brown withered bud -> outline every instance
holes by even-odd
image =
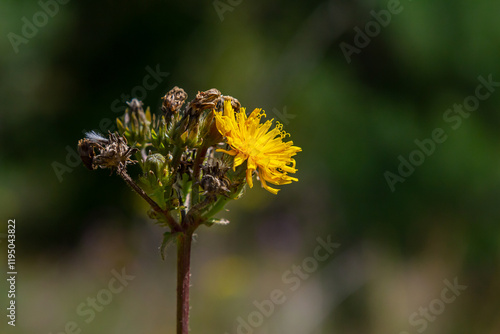
[[[161,109],[168,117],[179,112],[182,106],[187,98],[187,93],[181,88],[175,86],[163,97],[163,101]]]
[[[136,161],[130,159],[132,155],[138,151],[138,149],[128,146],[126,138],[117,135],[113,133],[109,133],[109,138],[106,138],[99,134],[93,131],[86,134],[86,138],[79,141],[78,147],[81,158],[86,167],[90,169],[103,168],[109,168],[118,172],[122,172],[128,164],[134,164]],[[98,155],[95,154],[94,149],[98,149]]]
[[[226,173],[229,169],[229,166],[225,164],[221,161],[217,159],[213,159],[212,161],[209,160],[206,164],[202,166],[203,175],[200,182],[200,185],[204,191],[203,195],[214,197],[217,195],[225,195],[230,192],[229,188],[231,184],[230,180],[226,177]]]
[[[213,88],[203,92],[198,92],[195,98],[191,101],[187,110],[191,109],[194,113],[199,112],[206,109],[214,109],[217,103],[221,96],[221,92],[214,88]]]
[[[230,168],[230,165],[226,162],[220,159],[209,157],[206,163],[205,164],[201,166],[201,168],[204,174],[209,174],[214,176],[220,178],[224,177],[227,172]]]
[[[213,88],[203,92],[198,92],[195,98],[191,101],[187,107],[186,112],[184,116],[188,118],[188,123],[187,128],[189,128],[198,121],[203,110],[211,109],[215,109],[218,103],[221,98],[221,92],[214,88]]]
[[[200,185],[204,191],[202,194],[209,196],[224,195],[231,191],[228,189],[229,185],[229,180],[225,179],[220,179],[213,176],[213,175],[208,174],[203,176],[200,182]]]
[[[147,121],[143,106],[143,102],[137,99],[138,98],[133,98],[130,102],[126,102],[129,107],[130,113],[132,116],[132,120],[134,117],[134,113],[140,122],[141,123],[146,125]],[[125,115],[125,119],[126,123],[124,124],[127,124],[128,118],[129,116],[127,112]]]
[[[137,113],[141,111],[143,112],[143,102],[135,98],[133,98],[130,102],[126,102],[129,107],[131,112],[133,113]]]
[[[95,155],[94,148],[93,144],[86,138],[84,139],[79,140],[78,145],[78,151],[81,159],[83,163],[88,169],[93,170],[93,159]]]
[[[128,164],[132,164],[138,162],[130,159],[132,155],[139,150],[136,148],[131,148],[129,145],[128,147],[126,138],[110,133],[109,136],[109,142],[102,148],[100,150],[99,155],[94,156],[94,163],[101,168],[109,168],[113,170],[120,172],[124,170]]]

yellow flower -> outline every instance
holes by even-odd
[[[234,161],[233,169],[240,165],[246,160],[247,164],[246,179],[249,186],[253,188],[253,182],[252,177],[253,171],[257,170],[263,188],[276,195],[279,190],[268,186],[266,182],[277,185],[288,184],[299,179],[287,175],[290,173],[296,173],[295,160],[291,157],[301,151],[301,147],[293,146],[293,141],[283,142],[284,137],[289,134],[282,130],[282,124],[278,123],[276,127],[269,131],[273,120],[269,120],[262,124],[260,122],[261,117],[267,115],[260,109],[255,109],[247,118],[244,107],[239,112],[235,112],[230,101],[226,100],[224,104],[224,111],[218,112],[214,111],[216,119],[216,125],[219,131],[226,139],[231,148],[229,151],[220,149],[216,150],[230,155],[235,156]]]

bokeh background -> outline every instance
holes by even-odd
[[[162,231],[146,217],[147,206],[118,178],[104,170],[89,172],[74,156],[76,144],[86,130],[106,131],[122,112],[127,98],[139,97],[157,113],[163,95],[174,86],[181,86],[193,98],[197,91],[216,88],[239,99],[246,108],[264,107],[268,116],[283,122],[294,143],[304,149],[297,157],[299,182],[284,187],[277,197],[255,186],[244,198],[228,205],[230,225],[199,229],[192,256],[191,333],[500,333],[500,142],[499,127],[500,91],[495,91],[454,130],[443,118],[446,111],[475,93],[479,75],[500,82],[500,3],[486,0],[400,1],[399,12],[347,61],[340,46],[342,42],[355,46],[356,32],[374,19],[371,11],[379,12],[395,1],[231,1],[184,2],[150,1],[73,1],[50,8],[54,15],[43,22],[43,5],[34,1],[1,1],[0,6],[0,148],[1,267],[6,271],[7,244],[5,238],[7,219],[17,219],[17,327],[7,326],[5,314],[0,324],[0,333],[71,333],[73,321],[82,333],[173,333],[175,325],[175,249],[170,249],[164,262],[158,252]],[[383,173],[398,173],[399,155],[406,159],[417,147],[414,141],[428,139],[436,128],[443,128],[448,138],[392,191]],[[113,270],[135,277],[88,321],[76,309],[99,295],[113,277]],[[320,237],[341,245],[305,277],[294,292],[286,279],[294,265],[310,264]],[[257,305],[279,288],[287,300],[259,319]],[[450,304],[439,301],[447,282],[468,286]],[[26,20],[32,23],[35,14],[40,25],[23,43],[12,46],[12,33],[21,36]],[[154,88],[141,91],[148,67],[163,72]],[[3,315],[7,306],[7,282],[0,280]],[[250,329],[241,327],[241,320],[255,324]],[[422,312],[431,307],[426,321]]]

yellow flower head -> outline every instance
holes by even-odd
[[[301,151],[301,147],[293,146],[293,141],[283,142],[284,137],[289,134],[282,130],[282,124],[278,123],[276,127],[269,131],[273,120],[269,120],[262,124],[260,122],[261,117],[267,115],[260,109],[255,109],[247,118],[244,107],[239,112],[235,112],[230,101],[226,100],[224,104],[224,111],[218,112],[214,111],[216,119],[216,125],[219,131],[226,139],[231,148],[229,151],[220,149],[216,150],[230,155],[235,156],[233,169],[240,165],[247,159],[247,164],[246,179],[249,186],[253,188],[253,182],[252,177],[253,171],[257,170],[263,188],[276,195],[279,190],[268,186],[266,182],[277,185],[288,184],[299,179],[287,175],[290,173],[296,173],[295,160],[291,157]]]

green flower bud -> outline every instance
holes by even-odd
[[[146,158],[145,167],[145,172],[149,171],[153,172],[157,179],[160,181],[164,179],[168,176],[168,170],[166,160],[164,156],[158,153],[153,153],[155,154],[151,154]]]

